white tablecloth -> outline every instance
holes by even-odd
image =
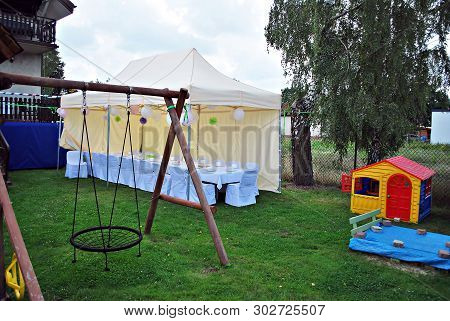
[[[215,184],[219,190],[226,184],[233,183],[239,183],[245,170],[238,168],[231,170],[227,169],[224,165],[223,167],[205,168],[198,168],[197,166],[197,171],[200,177],[203,182],[208,183]],[[143,160],[138,157],[134,157],[136,176],[139,176],[139,171],[144,167],[138,165],[142,162],[154,162],[158,163],[162,160]],[[106,162],[104,165],[103,163],[94,165],[94,175],[99,178],[104,179],[99,172],[103,169],[106,173]],[[168,166],[179,167],[187,171],[187,167],[185,163],[177,164],[173,162],[169,162]],[[125,163],[131,162],[131,156],[125,156],[122,162],[122,166],[125,167]],[[121,176],[126,175],[132,175],[132,171],[121,171]],[[110,158],[117,158],[118,162],[120,159],[120,155],[112,154],[111,153]],[[123,179],[126,180],[125,176]]]
[[[230,171],[225,167],[217,167],[211,170],[201,168],[197,170],[202,181],[205,182],[215,184],[220,191],[223,185],[231,183],[238,183],[241,179],[244,172],[242,169],[238,168]]]

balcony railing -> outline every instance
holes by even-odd
[[[0,11],[0,23],[4,25],[16,38],[18,40],[28,40],[50,44],[54,44],[55,40],[56,20],[40,17],[32,17]]]
[[[5,121],[35,122],[55,122],[59,120],[59,116],[56,112],[56,110],[60,105],[60,98],[35,97],[31,98],[23,97],[10,97],[0,96],[0,117]]]

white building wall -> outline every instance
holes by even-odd
[[[41,76],[41,62],[42,64],[41,54],[36,54],[23,52],[16,56],[15,57],[14,62],[4,61],[0,66],[0,71],[9,73],[22,74],[32,76]],[[41,94],[41,88],[33,86],[13,85],[10,89],[4,91],[34,94]]]
[[[430,143],[435,144],[450,144],[450,111],[432,111],[431,132]]]

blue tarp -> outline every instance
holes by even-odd
[[[10,146],[10,153],[9,170],[26,169],[51,168],[56,168],[57,164],[58,132],[58,123],[43,123],[21,122],[5,122],[0,128]],[[60,168],[66,165],[66,150],[60,148]]]
[[[353,250],[365,252],[411,262],[420,262],[438,268],[446,270],[450,270],[450,260],[438,257],[438,250],[449,250],[445,244],[450,241],[450,236],[446,235],[428,232],[426,235],[418,235],[415,229],[404,228],[395,226],[383,227],[382,231],[377,233],[367,229],[365,239],[352,238],[349,244],[349,248]],[[404,242],[404,248],[397,248],[393,246],[393,240],[399,240]]]

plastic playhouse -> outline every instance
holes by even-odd
[[[351,212],[361,214],[377,209],[381,209],[379,216],[389,219],[399,219],[407,222],[418,223],[431,213],[431,189],[432,177],[435,173],[433,170],[406,158],[402,156],[397,156],[363,167],[353,170],[351,174],[352,178],[351,189]]]

